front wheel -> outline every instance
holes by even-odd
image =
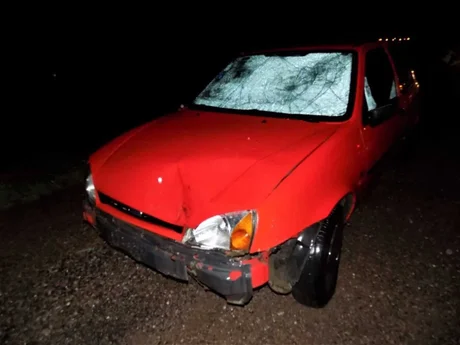
[[[333,296],[335,292],[338,276],[343,238],[344,218],[344,211],[343,206],[337,205],[326,220],[321,222],[319,229],[315,237],[306,261],[301,271],[299,279],[293,287],[292,294],[296,301],[302,304],[310,307],[319,308],[326,306]]]

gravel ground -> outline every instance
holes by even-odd
[[[346,233],[343,258],[337,293],[329,305],[321,310],[310,309],[297,304],[291,296],[276,295],[267,287],[258,290],[250,304],[244,307],[231,307],[224,300],[194,284],[179,283],[154,272],[107,246],[81,219],[81,190],[69,189],[29,204],[17,206],[0,214],[0,344],[13,344],[262,344],[460,344],[460,197],[460,160],[455,146],[456,138],[439,129],[436,135],[417,137],[386,162],[377,187],[367,196],[353,216]]]

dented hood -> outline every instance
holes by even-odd
[[[253,116],[184,110],[152,121],[123,142],[104,152],[112,152],[104,157],[98,156],[97,169],[93,172],[95,185],[98,190],[123,203],[148,214],[177,225],[195,226],[208,217],[221,213],[256,208],[290,172],[300,162],[334,133],[338,125]]]

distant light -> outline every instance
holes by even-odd
[[[380,38],[379,37],[379,41],[382,41],[384,39]]]
[[[395,41],[396,39],[397,38],[393,38],[392,41]]]
[[[399,41],[402,41],[402,38],[399,38]]]
[[[410,37],[408,37],[407,40],[410,40]]]
[[[388,41],[390,39],[386,38],[385,41]]]

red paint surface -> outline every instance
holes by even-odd
[[[242,276],[242,272],[238,270],[234,270],[236,271],[231,271],[229,274],[229,279],[232,281],[234,281],[238,279]]]
[[[265,284],[269,279],[268,253],[269,252],[264,252],[266,253],[262,253],[261,258],[254,258],[247,260],[243,261],[243,264],[247,264],[251,265],[251,271],[252,287],[255,288],[259,287]]]
[[[184,111],[151,123],[115,151],[93,175],[97,189],[124,203],[168,222],[193,227],[205,219],[217,214],[240,210],[256,208],[268,195],[273,188],[296,163],[328,137],[337,129],[337,125],[301,122],[281,119],[267,119],[264,124],[261,117],[200,112]]]
[[[218,214],[247,209],[257,210],[259,220],[250,252],[265,251],[296,235],[304,228],[326,217],[338,201],[349,193],[355,194],[363,180],[363,176],[403,132],[409,124],[416,122],[414,113],[406,116],[396,115],[378,127],[363,127],[362,116],[364,77],[364,59],[366,50],[376,45],[372,44],[367,46],[328,47],[355,49],[359,56],[358,72],[353,114],[349,120],[339,123],[318,123],[244,115],[185,110],[155,120],[116,139],[91,156],[90,162],[96,189],[125,204],[168,222],[193,228],[207,218]],[[97,201],[97,206],[118,218],[175,240],[181,240],[181,234],[135,219]],[[254,263],[253,286],[268,280],[268,266],[261,261]],[[406,107],[413,95],[400,95],[401,101]]]

